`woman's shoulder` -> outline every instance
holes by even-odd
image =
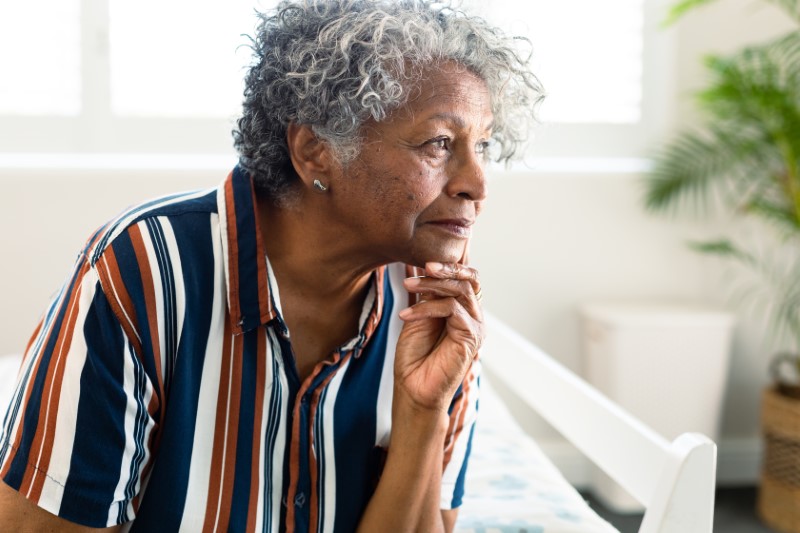
[[[114,243],[131,238],[131,231],[140,233],[143,227],[149,234],[155,228],[167,225],[171,228],[186,226],[190,227],[218,216],[217,197],[217,188],[211,188],[177,193],[161,196],[129,207],[99,227],[88,239],[82,253],[92,268]]]

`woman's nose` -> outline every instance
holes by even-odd
[[[447,185],[447,191],[450,196],[459,196],[472,201],[482,201],[486,198],[487,192],[486,180],[484,168],[485,164],[483,154],[470,153],[459,159],[460,161],[450,169],[451,175]]]

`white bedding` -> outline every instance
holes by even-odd
[[[473,447],[466,480],[466,492],[456,528],[457,533],[609,533],[618,531],[594,513],[576,490],[569,484],[536,444],[519,426],[483,376],[481,383],[478,424],[473,440]]]

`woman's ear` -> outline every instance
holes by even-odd
[[[327,187],[336,167],[336,160],[328,144],[317,137],[309,125],[290,122],[287,128],[287,143],[291,161],[296,173],[307,188],[313,188],[315,180]],[[318,185],[316,190],[320,190]]]

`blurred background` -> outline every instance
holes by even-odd
[[[523,162],[490,168],[490,197],[472,243],[472,260],[482,272],[485,307],[577,373],[586,373],[579,308],[590,302],[659,302],[726,310],[736,315],[729,364],[721,368],[724,394],[720,419],[718,480],[721,485],[752,485],[758,480],[761,451],[758,410],[770,355],[782,346],[768,335],[760,310],[733,303],[729,286],[736,275],[722,262],[689,250],[687,240],[756,231],[721,212],[710,217],[689,211],[657,216],[644,209],[643,178],[651,167],[651,156],[677,133],[702,123],[691,95],[709,81],[700,59],[708,53],[724,53],[777,36],[793,26],[789,18],[770,2],[724,0],[705,6],[668,28],[661,28],[669,4],[660,0],[493,0],[474,7],[516,33],[530,37],[536,70],[549,95],[541,109],[541,122]],[[247,37],[255,23],[253,8],[268,8],[272,2],[247,0],[39,0],[32,2],[3,1],[0,8],[0,249],[3,258],[0,284],[0,353],[22,351],[51,294],[60,286],[84,240],[94,228],[130,204],[167,192],[216,186],[236,162],[230,136],[241,97],[241,81],[249,56]],[[523,422],[574,485],[588,486],[591,476],[588,462],[541,420],[526,418]],[[677,370],[691,374],[691,363]]]

